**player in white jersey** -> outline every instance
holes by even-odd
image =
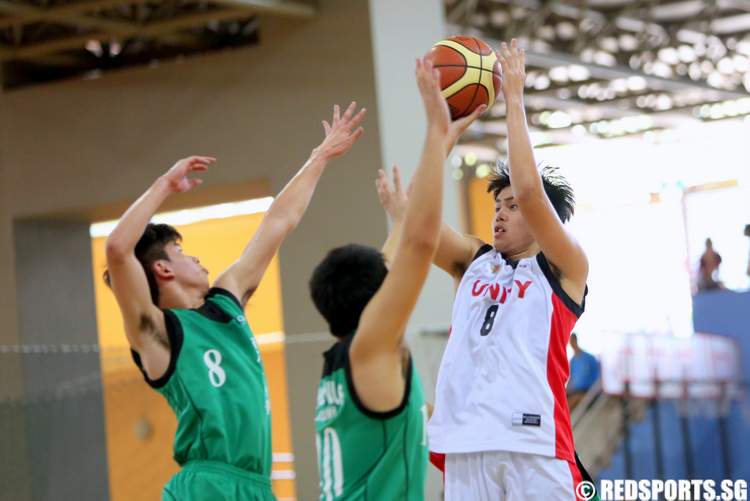
[[[429,424],[430,450],[445,454],[446,501],[539,499],[547,501],[584,499],[575,493],[583,474],[576,460],[565,389],[569,373],[566,347],[571,330],[584,309],[588,263],[584,251],[562,224],[573,214],[573,193],[568,183],[553,169],[537,170],[526,122],[524,103],[525,57],[514,39],[509,47],[503,43],[498,53],[503,72],[502,90],[507,111],[509,167],[501,166],[491,180],[489,190],[495,198],[494,241],[490,246],[478,239],[461,235],[444,224],[435,263],[460,281],[453,309],[451,334],[439,371],[434,412]]]
[[[575,456],[565,391],[568,369],[565,347],[576,320],[582,314],[586,292],[587,260],[582,250],[562,225],[573,213],[573,190],[554,168],[537,172],[527,131],[523,106],[524,56],[514,42],[499,53],[504,72],[503,90],[508,110],[510,169],[501,164],[488,189],[496,201],[493,246],[475,238],[460,235],[444,224],[435,263],[455,277],[459,285],[453,311],[452,334],[440,369],[435,413],[430,423],[430,449],[443,454],[431,454],[432,461],[445,472],[446,500],[494,500],[536,499],[553,500],[598,499],[585,484],[575,493],[581,480],[591,480]],[[395,168],[393,188],[382,171],[377,188],[383,205],[397,228],[406,202]],[[460,123],[453,122],[447,150],[475,117]]]

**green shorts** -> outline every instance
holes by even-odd
[[[275,501],[270,481],[267,477],[223,463],[211,461],[190,461],[168,482],[163,491],[162,501]]]

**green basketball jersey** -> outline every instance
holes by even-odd
[[[326,352],[323,375],[318,389],[316,422],[321,501],[366,501],[423,501],[428,454],[426,428],[427,412],[421,383],[410,357],[404,399],[398,408],[386,413],[369,411],[358,398],[352,381],[348,355],[353,335],[339,342]]]
[[[220,288],[211,288],[207,294],[203,305],[196,309],[169,309],[164,312],[171,353],[170,363],[165,375],[157,380],[145,379],[157,391],[165,397],[179,420],[174,441],[174,458],[180,466],[192,461],[216,461],[270,478],[272,459],[270,405],[266,379],[257,343],[249,327],[240,304],[234,295]],[[141,366],[139,354],[133,353],[137,365]]]

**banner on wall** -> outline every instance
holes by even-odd
[[[613,339],[601,356],[603,392],[619,396],[626,393],[626,387],[631,396],[641,398],[685,399],[709,399],[730,398],[739,394],[741,378],[739,347],[734,340],[716,335],[698,333],[686,338],[661,335],[639,334],[629,334]]]

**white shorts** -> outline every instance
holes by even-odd
[[[585,499],[576,495],[576,486],[584,479],[577,465],[564,460],[539,455],[499,451],[472,453],[446,454],[445,463],[445,501],[518,501],[533,500],[556,501],[577,501]]]

